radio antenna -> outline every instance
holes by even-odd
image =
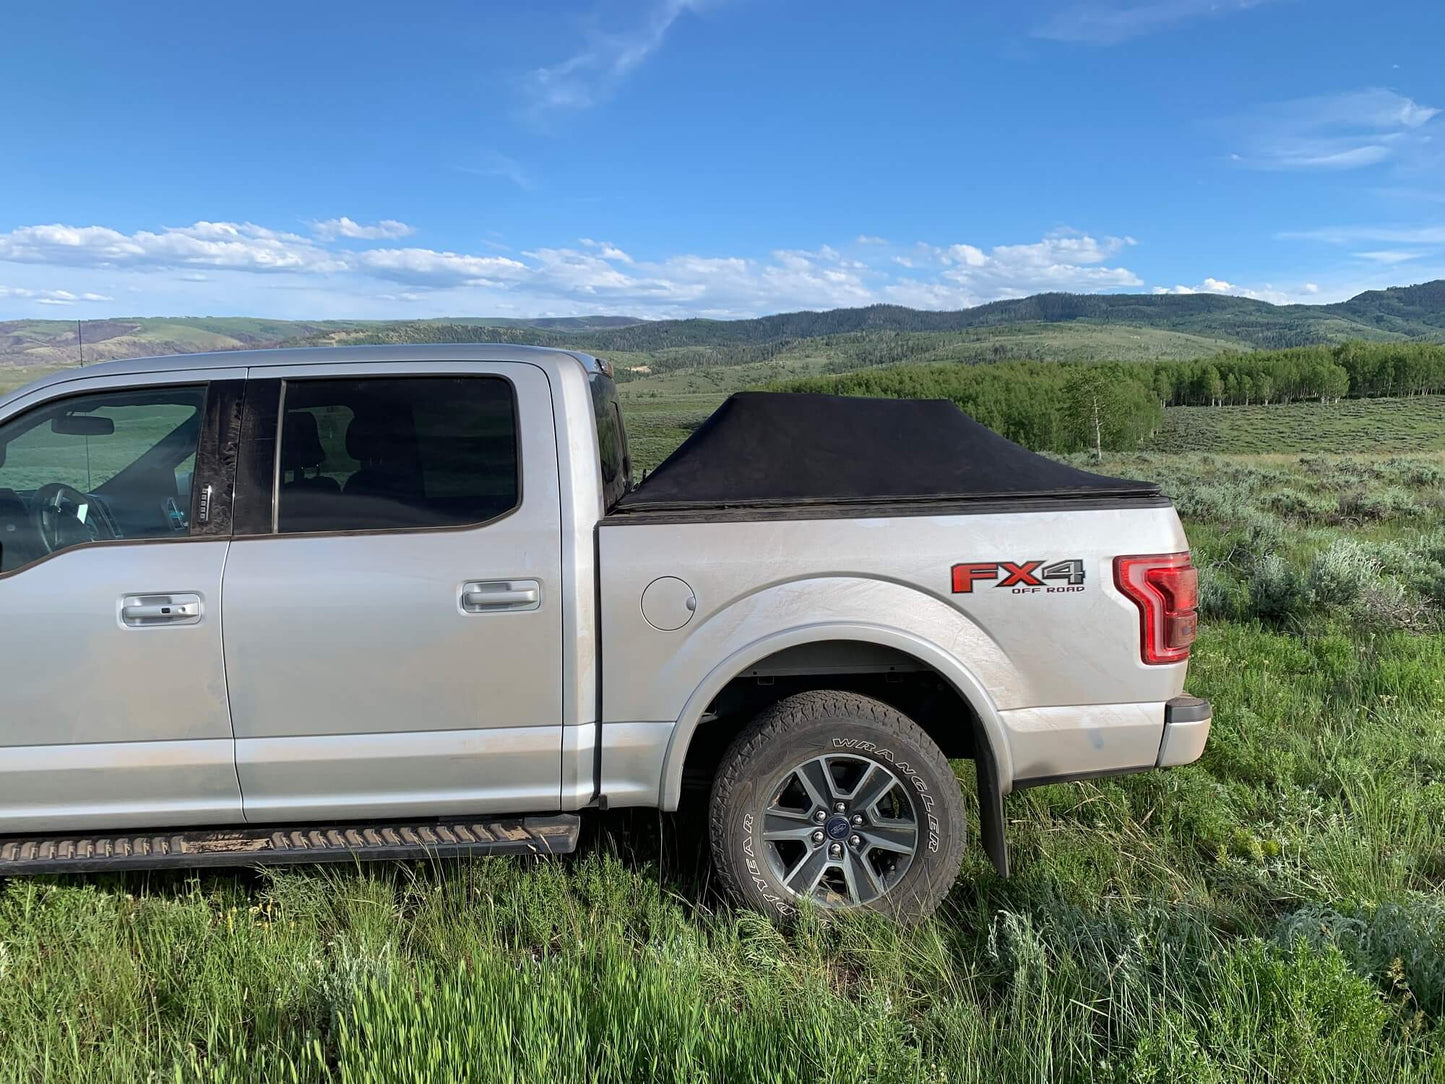
[[[77,319],[77,340],[79,352],[79,361],[82,366],[84,363],[84,351],[83,342],[82,321]]]

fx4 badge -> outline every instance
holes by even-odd
[[[1078,592],[1084,590],[1085,567],[1082,559],[1072,559],[1047,562],[1041,559],[1017,562],[999,561],[964,563],[953,565],[951,571],[953,593],[973,593],[975,585],[991,583],[994,588],[1009,588],[1013,594],[1036,593]]]

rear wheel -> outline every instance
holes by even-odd
[[[956,777],[936,744],[914,722],[879,701],[852,693],[817,691],[790,696],[767,709],[740,734],[723,758],[712,792],[710,822],[714,860],[726,887],[743,903],[787,918],[806,901],[826,909],[869,908],[907,919],[930,914],[950,889],[961,865],[965,829],[962,801]]]

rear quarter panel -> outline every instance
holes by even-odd
[[[1113,586],[1112,561],[1119,554],[1171,552],[1188,548],[1179,519],[1171,507],[1128,508],[854,518],[668,523],[605,521],[599,531],[603,633],[603,717],[606,724],[673,723],[664,777],[673,770],[708,699],[738,672],[779,648],[813,640],[865,638],[908,650],[941,671],[974,706],[990,738],[1002,782],[1152,765],[1162,736],[1162,703],[1182,690],[1185,666],[1144,666],[1139,655],[1139,611]],[[981,580],[968,593],[954,593],[950,569],[959,563],[1081,560],[1085,574],[1081,591],[1028,590]],[[657,630],[642,616],[641,597],[650,582],[668,575],[691,585],[697,609],[683,629]]]

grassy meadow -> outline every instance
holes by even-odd
[[[1164,451],[1199,451],[1226,450],[1237,453],[1376,452],[1385,453],[1445,450],[1445,396],[1431,395],[1396,399],[1356,399],[1324,404],[1305,402],[1264,406],[1178,407],[1164,411],[1164,426],[1149,442],[1149,446]]]
[[[590,821],[579,853],[566,859],[14,880],[0,885],[0,1081],[769,1081],[1202,1081],[1445,1081],[1445,401],[1426,398],[1260,407],[1172,408],[1150,451],[1106,454],[1103,471],[1158,479],[1180,505],[1202,573],[1202,623],[1189,689],[1214,701],[1215,723],[1203,760],[1186,768],[1022,791],[1007,802],[1015,876],[1003,881],[976,848],[939,916],[908,930],[871,917],[806,918],[788,930],[724,905],[710,882],[697,803],[675,817],[619,812]],[[638,463],[652,467],[745,376],[701,369],[635,377],[621,387]],[[972,795],[971,765],[958,763],[961,786]]]

